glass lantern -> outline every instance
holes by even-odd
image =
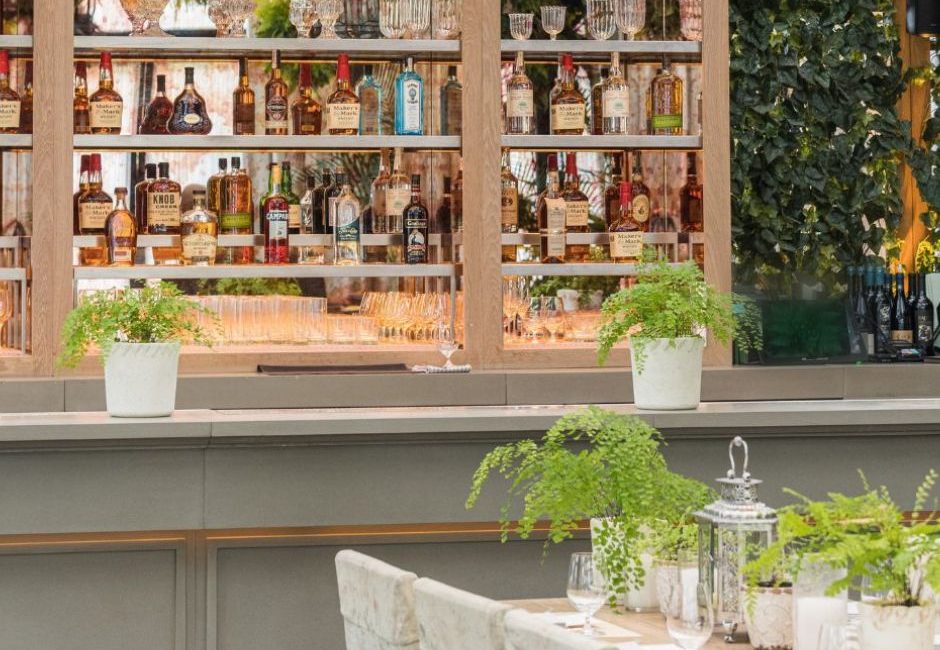
[[[729,445],[730,469],[725,478],[716,479],[720,486],[720,499],[695,514],[699,527],[699,579],[713,599],[715,610],[715,619],[724,629],[726,642],[734,642],[737,630],[744,622],[743,609],[745,605],[742,590],[745,584],[742,568],[771,544],[774,537],[777,518],[774,510],[758,500],[757,487],[762,481],[752,478],[748,470],[748,445],[739,435]],[[737,476],[734,452],[737,447],[743,448],[744,457],[741,477]]]

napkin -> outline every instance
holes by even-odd
[[[471,365],[454,365],[450,367],[427,365],[416,365],[412,367],[412,371],[416,373],[430,374],[471,373]]]
[[[582,630],[585,620],[585,616],[579,613],[557,612],[546,612],[535,615],[545,619],[552,623],[566,628]],[[624,638],[639,637],[642,635],[614,624],[597,618],[592,618],[592,624],[597,636],[605,638]]]

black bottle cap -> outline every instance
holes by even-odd
[[[166,78],[165,75],[157,75],[157,92],[165,92],[166,87],[165,82]]]
[[[421,180],[421,178],[419,174],[413,174],[411,177],[411,183],[413,188],[420,188]]]
[[[228,160],[225,158],[220,158],[218,161],[218,166],[221,171],[225,171],[227,169],[228,165]]]
[[[169,163],[165,162],[161,162],[158,166],[159,172],[159,178],[169,178]]]
[[[457,75],[457,66],[448,66],[448,68],[447,72],[448,76],[456,77]]]
[[[367,64],[363,66],[364,74],[364,76],[369,76],[373,75],[373,65],[369,64]]]
[[[185,84],[194,84],[194,67],[187,67],[183,70],[185,70]]]
[[[149,163],[145,165],[145,175],[147,179],[155,179],[157,174],[157,165],[153,163]]]
[[[443,176],[443,194],[447,194],[451,192],[451,178],[448,176]]]
[[[239,170],[241,167],[241,162],[240,158],[236,157],[232,157],[231,160],[231,166],[233,170]]]

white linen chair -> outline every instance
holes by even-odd
[[[506,645],[506,650],[617,650],[616,647],[599,640],[588,637],[571,630],[566,630],[524,610],[514,609],[506,614],[504,621]]]
[[[344,619],[347,650],[418,650],[418,634],[415,614],[413,585],[417,577],[414,573],[404,571],[369,556],[350,550],[341,550],[335,558],[341,612]]]
[[[419,650],[505,650],[503,618],[512,607],[485,597],[455,588],[428,578],[420,578],[414,583],[416,612],[419,632]]]

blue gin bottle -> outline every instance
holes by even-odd
[[[395,84],[395,135],[424,135],[424,85],[421,78],[414,69],[413,57],[407,57],[405,67],[397,78]]]

